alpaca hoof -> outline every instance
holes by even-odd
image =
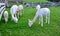
[[[39,23],[40,25],[40,22]]]
[[[40,25],[43,27],[43,24]]]
[[[31,27],[30,25],[29,27]]]
[[[48,24],[50,24],[49,22]]]
[[[47,23],[46,21],[45,23]]]
[[[31,27],[30,25],[29,27]]]

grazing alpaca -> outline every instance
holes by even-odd
[[[5,22],[8,22],[8,12],[6,11],[5,10],[4,15]]]
[[[18,15],[16,15],[18,12],[18,6],[17,5],[13,5],[10,9],[11,16],[12,15],[13,15],[12,17],[12,19],[14,15],[14,17],[18,17]]]
[[[36,21],[37,17],[39,18],[39,25],[41,23],[42,28],[43,26],[43,16],[46,16],[46,24],[48,22],[49,25],[50,21],[50,10],[47,8],[40,8],[42,9],[37,9],[36,15],[35,15],[33,20],[29,20],[29,23],[28,24],[30,28],[35,21]]]
[[[19,5],[18,7],[19,11],[19,15],[22,16],[23,14],[23,5]]]

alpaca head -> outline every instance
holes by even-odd
[[[33,23],[30,19],[28,23],[29,27],[31,27]]]
[[[15,23],[18,23],[18,21],[17,17],[14,17],[12,18]]]
[[[14,19],[16,24],[17,22],[18,24],[18,19],[17,18]]]
[[[41,8],[40,5],[37,5],[36,8],[38,10]]]
[[[24,9],[23,8],[23,5],[19,5],[18,8],[20,10]]]

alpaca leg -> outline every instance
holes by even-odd
[[[40,23],[40,17],[39,19],[39,25]]]
[[[22,11],[24,15],[24,10],[22,10]]]
[[[19,18],[19,13],[18,10],[16,16],[17,14],[17,18]]]
[[[47,22],[47,14],[46,16],[46,24]]]
[[[22,17],[24,13],[24,11],[23,10],[24,9],[20,10],[21,14]]]
[[[40,17],[41,21],[41,25],[43,28],[43,16]]]
[[[22,11],[20,9],[20,16],[22,16]]]
[[[22,17],[24,13],[24,12],[22,9]]]
[[[17,14],[16,12],[14,15],[14,17],[17,17],[16,13]]]
[[[22,16],[21,9],[20,11],[20,16]]]
[[[5,22],[7,23],[8,19],[9,18],[5,18]]]
[[[19,17],[19,12],[18,14],[18,19]]]
[[[48,17],[47,15],[48,19],[47,17],[48,23],[49,25],[50,21],[50,13]]]
[[[24,12],[22,9],[22,17],[24,13]]]
[[[22,16],[23,14],[23,10],[21,10]]]

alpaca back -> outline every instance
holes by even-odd
[[[17,12],[18,8],[18,6],[17,5],[13,5],[10,10],[11,14],[15,14]]]
[[[36,12],[40,15],[46,16],[44,15],[49,14],[50,14],[50,10],[47,8],[42,8]]]

